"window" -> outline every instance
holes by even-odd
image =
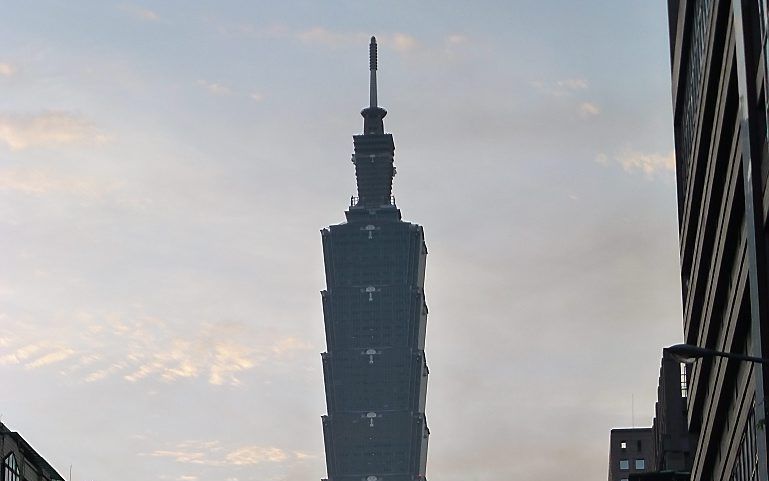
[[[627,448],[627,442],[625,441],[621,441],[620,443],[620,447],[623,451],[624,450]]]
[[[645,461],[642,457],[641,459],[636,459],[635,462],[635,469],[638,470],[644,470],[645,468]]]
[[[642,442],[643,441],[639,440],[637,442],[637,451],[642,451]]]
[[[19,468],[17,464],[16,459],[13,453],[11,453],[4,459],[3,464],[3,481],[19,481],[20,477]]]
[[[629,460],[625,459],[621,459],[619,462],[620,471],[621,470],[629,470]]]

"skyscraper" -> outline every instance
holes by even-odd
[[[423,288],[427,251],[421,226],[403,221],[392,195],[394,147],[392,135],[384,132],[383,119],[387,113],[377,103],[377,44],[373,36],[370,45],[370,105],[361,112],[364,119],[364,134],[354,136],[354,163],[357,182],[357,197],[352,197],[345,222],[322,230],[327,290],[322,291],[327,350],[322,356],[328,414],[322,418],[329,481],[408,481],[425,480],[427,446],[429,434],[425,414],[425,406],[428,370],[424,352],[427,310]]]
[[[680,252],[684,339],[686,343],[722,351],[769,357],[769,266],[767,262],[769,195],[769,146],[767,142],[767,0],[668,0],[678,199]],[[697,360],[688,370],[687,426],[692,438],[691,481],[721,480],[744,481],[768,480],[766,388],[769,384],[768,367],[722,358]]]

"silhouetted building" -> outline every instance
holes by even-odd
[[[647,480],[687,479],[691,464],[690,448],[692,444],[686,421],[686,409],[687,389],[685,373],[682,369],[682,364],[663,352],[661,363],[654,420],[651,428],[635,428],[615,429],[611,431],[609,457],[609,481]]]
[[[766,188],[769,169],[767,158],[766,52],[761,39],[766,38],[766,0],[668,0],[677,182],[684,342],[716,350],[769,357],[766,218],[769,201]],[[749,363],[712,357],[693,364],[688,373],[687,426],[697,445],[692,447],[691,481],[767,479],[765,386],[769,380],[766,369]]]
[[[424,415],[428,372],[424,351],[427,310],[423,289],[427,250],[422,227],[403,221],[392,196],[394,145],[392,135],[384,133],[383,118],[387,112],[376,104],[376,43],[373,36],[370,47],[371,105],[362,111],[364,122],[364,134],[354,136],[353,160],[357,181],[357,194],[346,213],[347,222],[321,230],[325,263],[326,289],[322,294],[327,347],[323,360],[328,415],[322,417],[329,481],[412,481],[425,479],[427,447],[429,432]]]
[[[686,405],[687,394],[686,375],[680,362],[663,353],[660,370],[657,401],[655,405],[655,416],[652,427],[655,464],[652,468],[659,472],[689,472],[691,467],[691,436],[687,430]]]
[[[628,481],[628,477],[632,473],[649,471],[654,469],[655,462],[654,458],[653,435],[651,428],[617,428],[610,431],[609,470],[608,481]]]
[[[0,423],[0,459],[2,463],[0,480],[5,481],[64,481],[63,477],[25,441],[19,433],[9,430],[4,424]]]

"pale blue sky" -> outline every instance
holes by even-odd
[[[355,188],[351,136],[363,128],[359,110],[367,104],[367,37],[377,35],[380,45],[380,103],[390,112],[384,122],[396,142],[395,195],[406,219],[424,225],[430,250],[427,275],[430,445],[427,476],[434,481],[602,479],[607,473],[609,428],[633,424],[651,424],[661,348],[681,338],[666,6],[664,1],[349,2],[143,1],[6,1],[0,23],[0,248],[4,254],[0,278],[0,363],[2,420],[25,436],[63,474],[73,465],[73,480],[282,481],[322,478],[325,472],[320,415],[325,413],[320,355],[325,348],[319,290],[324,288],[319,228],[339,221]]]

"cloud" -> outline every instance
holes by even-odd
[[[252,92],[249,96],[252,100],[256,102],[261,102],[263,99],[264,101],[264,96],[260,93],[256,92]]]
[[[156,457],[167,457],[171,458],[175,461],[183,463],[202,464],[211,464],[206,458],[204,452],[170,451],[172,450],[157,450],[148,454],[149,456]]]
[[[45,343],[35,343],[22,346],[14,349],[13,352],[0,356],[0,365],[19,364],[33,355],[37,352],[45,347]],[[13,341],[6,338],[4,340],[3,347],[9,346]]]
[[[286,452],[278,448],[272,447],[248,446],[244,446],[233,451],[226,455],[225,459],[229,464],[240,465],[251,465],[258,464],[262,462],[282,462],[288,459]]]
[[[407,34],[401,33],[394,33],[390,39],[392,43],[395,50],[401,52],[406,52],[414,50],[418,45],[416,39],[412,36]]]
[[[296,451],[293,453],[296,459],[301,460],[317,459],[319,456],[316,454],[312,454],[299,451]]]
[[[237,340],[236,336],[232,339],[227,336],[223,336],[216,330],[221,329],[227,330],[227,326],[212,327],[208,326],[190,338],[174,338],[162,345],[158,339],[149,338],[149,344],[134,350],[128,354],[130,372],[124,375],[125,380],[135,382],[148,377],[158,377],[166,382],[187,378],[196,378],[205,376],[211,385],[239,385],[240,381],[236,374],[254,367],[263,356],[256,353],[248,346]],[[133,333],[127,336],[138,341]]]
[[[625,172],[632,174],[641,173],[650,179],[654,178],[660,175],[675,173],[675,153],[671,150],[668,154],[650,153],[645,153],[634,150],[624,150],[610,158],[606,153],[600,153],[595,157],[595,161],[603,165],[607,165],[613,162],[621,166]]]
[[[581,78],[575,78],[571,79],[560,80],[556,82],[556,86],[570,90],[580,90],[587,89],[588,85],[587,81]]]
[[[361,33],[335,32],[322,27],[315,27],[307,30],[295,32],[293,35],[299,40],[308,44],[318,44],[330,47],[337,47],[347,45],[364,43],[369,39],[368,35]]]
[[[33,369],[52,364],[58,363],[71,357],[76,353],[73,349],[64,347],[44,355],[27,364],[26,367]]]
[[[465,35],[459,34],[453,34],[446,37],[446,43],[449,45],[460,45],[466,43],[468,39]]]
[[[584,118],[587,118],[599,115],[600,113],[600,108],[596,105],[590,102],[584,102],[579,105],[578,110],[579,115]]]
[[[102,143],[108,140],[106,136],[99,132],[93,124],[79,116],[70,113],[58,111],[49,111],[36,114],[0,114],[0,142],[4,143],[12,150],[21,150],[33,147],[40,147],[47,148],[68,145]]]
[[[221,84],[204,80],[199,80],[197,84],[204,88],[214,95],[221,96],[232,94],[232,90],[228,87]]]
[[[17,70],[18,69],[14,66],[8,63],[0,63],[0,76],[3,77],[11,77],[16,74]]]
[[[204,323],[195,327],[187,326],[181,335],[173,325],[162,320],[150,317],[126,319],[116,315],[89,315],[75,316],[67,324],[70,328],[63,332],[49,332],[48,337],[39,335],[43,330],[30,323],[15,331],[22,335],[5,337],[0,345],[0,365],[22,365],[28,369],[39,369],[54,364],[60,366],[61,375],[77,378],[82,382],[93,383],[117,376],[131,383],[152,379],[167,383],[187,379],[200,379],[214,386],[227,385],[236,386],[241,384],[240,375],[267,362],[281,362],[289,354],[311,348],[307,342],[296,337],[253,331],[246,325],[238,323]]]
[[[30,195],[38,195],[56,193],[61,193],[92,197],[101,195],[114,189],[116,185],[87,178],[80,178],[72,176],[61,176],[48,170],[23,168],[0,169],[0,191],[13,191]]]
[[[586,79],[576,77],[578,78],[570,78],[554,81],[542,81],[540,80],[532,81],[531,84],[534,88],[542,93],[553,96],[559,97],[571,95],[575,92],[588,89],[589,85]]]
[[[272,31],[281,36],[291,36],[307,44],[322,45],[327,47],[358,46],[367,44],[370,38],[369,34],[361,32],[337,32],[321,27],[315,27],[307,30],[292,32],[286,29],[273,29]],[[421,46],[414,36],[400,32],[391,33],[387,33],[376,35],[377,41],[380,46],[390,47],[400,53],[405,53],[413,51]],[[458,36],[455,40],[459,40]]]
[[[370,41],[370,33],[332,30],[321,26],[317,26],[301,30],[288,27],[284,25],[274,25],[264,28],[258,28],[251,25],[238,24],[218,27],[221,32],[230,35],[259,38],[292,39],[308,45],[321,46],[329,48],[334,48],[365,45]],[[413,51],[420,47],[418,40],[412,35],[400,32],[376,34],[380,46],[390,47],[396,51],[402,53]],[[458,45],[467,40],[463,35],[455,34],[447,37],[445,42],[449,45]]]
[[[141,454],[145,456],[170,458],[179,463],[194,464],[213,466],[250,466],[266,462],[275,463],[281,463],[291,459],[285,450],[276,447],[251,445],[225,448],[220,441],[185,441],[170,449],[163,449]]]
[[[158,21],[160,18],[158,14],[152,10],[134,5],[123,5],[118,8],[123,11],[131,15],[136,18],[147,21]]]
[[[289,352],[300,350],[312,349],[313,346],[308,342],[294,337],[287,337],[277,342],[272,348],[273,352],[279,355],[283,355]]]

